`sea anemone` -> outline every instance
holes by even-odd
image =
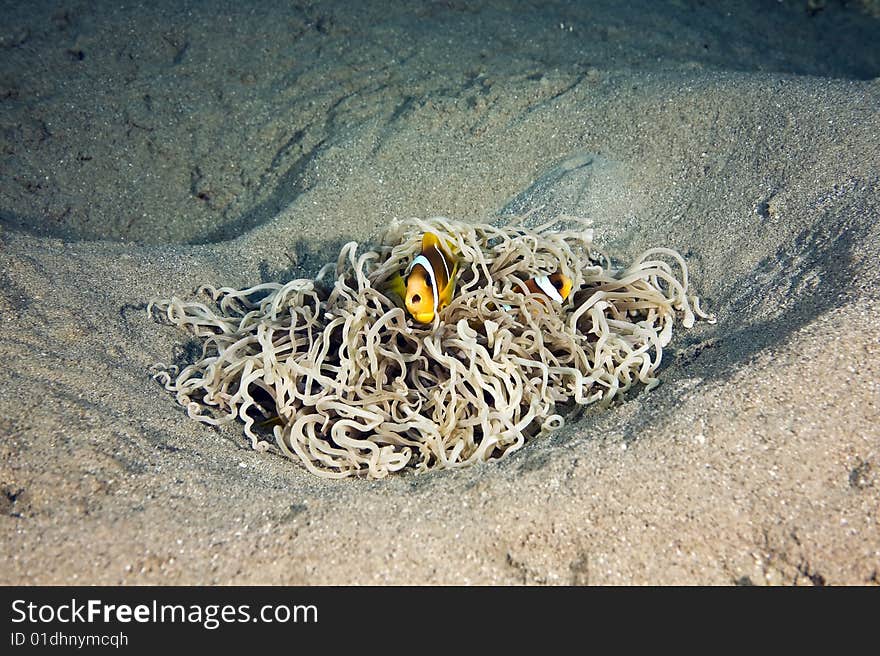
[[[324,266],[315,278],[262,284],[246,289],[202,287],[213,300],[213,306],[177,298],[151,301],[148,310],[202,339],[201,357],[181,370],[158,364],[155,375],[194,419],[214,426],[239,420],[254,449],[280,451],[323,478],[363,475],[379,478],[411,466],[418,471],[457,467],[508,456],[530,441],[562,427],[566,412],[589,404],[610,402],[638,381],[651,388],[676,319],[689,329],[697,318],[710,319],[689,291],[688,270],[683,258],[673,250],[657,247],[642,253],[628,268],[618,269],[592,243],[593,231],[584,220],[564,217],[530,229],[523,218],[505,225],[471,224],[440,218],[397,222],[391,226],[378,249],[359,252],[355,241],[342,246],[336,263]],[[461,265],[455,298],[428,326],[415,323],[388,288],[419,249],[424,232],[433,231],[454,249]],[[562,305],[528,291],[523,281],[558,271],[572,280],[572,293]]]

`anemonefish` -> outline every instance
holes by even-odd
[[[540,276],[529,279],[523,282],[530,292],[536,294],[542,294],[548,297],[554,301],[561,304],[565,301],[571,292],[572,288],[572,280],[559,271],[548,276]]]
[[[404,301],[406,309],[418,323],[431,323],[438,312],[447,306],[451,301],[455,290],[458,262],[443,245],[436,234],[428,232],[423,235],[421,252],[410,263],[405,272],[405,278],[398,276],[392,282],[392,288]]]
[[[568,297],[572,290],[572,280],[557,270],[555,274],[539,276],[520,282],[526,287],[530,294],[535,294],[541,297],[550,299],[561,305]],[[507,311],[511,310],[512,306],[503,302],[500,307]]]

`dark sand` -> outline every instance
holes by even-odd
[[[616,3],[433,2],[421,4],[292,3],[288,9],[242,9],[234,2],[101,9],[88,3],[3,3],[0,33],[0,357],[0,582],[7,584],[84,583],[395,583],[878,584],[880,573],[880,23],[876,2],[751,3],[648,2],[615,12]],[[696,288],[719,322],[676,332],[656,389],[632,394],[610,410],[596,411],[501,462],[454,472],[335,482],[316,479],[297,462],[251,451],[238,426],[216,430],[193,421],[147,373],[151,364],[181,356],[188,337],[146,318],[145,303],[154,296],[191,295],[200,283],[241,286],[314,274],[348,240],[374,244],[390,219],[439,215],[477,221],[538,206],[594,218],[597,242],[623,263],[648,246],[674,247],[687,256]]]

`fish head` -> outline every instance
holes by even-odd
[[[433,287],[428,278],[428,273],[423,265],[417,264],[410,273],[407,279],[405,302],[407,310],[418,323],[431,323],[434,318],[436,305]]]
[[[563,301],[567,299],[572,290],[572,280],[560,272],[557,272],[548,277],[550,282],[559,294]]]

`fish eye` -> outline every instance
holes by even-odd
[[[561,290],[561,289],[563,285],[561,280],[558,279],[553,281],[553,285],[557,290]]]
[[[420,295],[418,294],[417,294],[412,297],[412,302],[415,303],[419,303],[421,299]]]

